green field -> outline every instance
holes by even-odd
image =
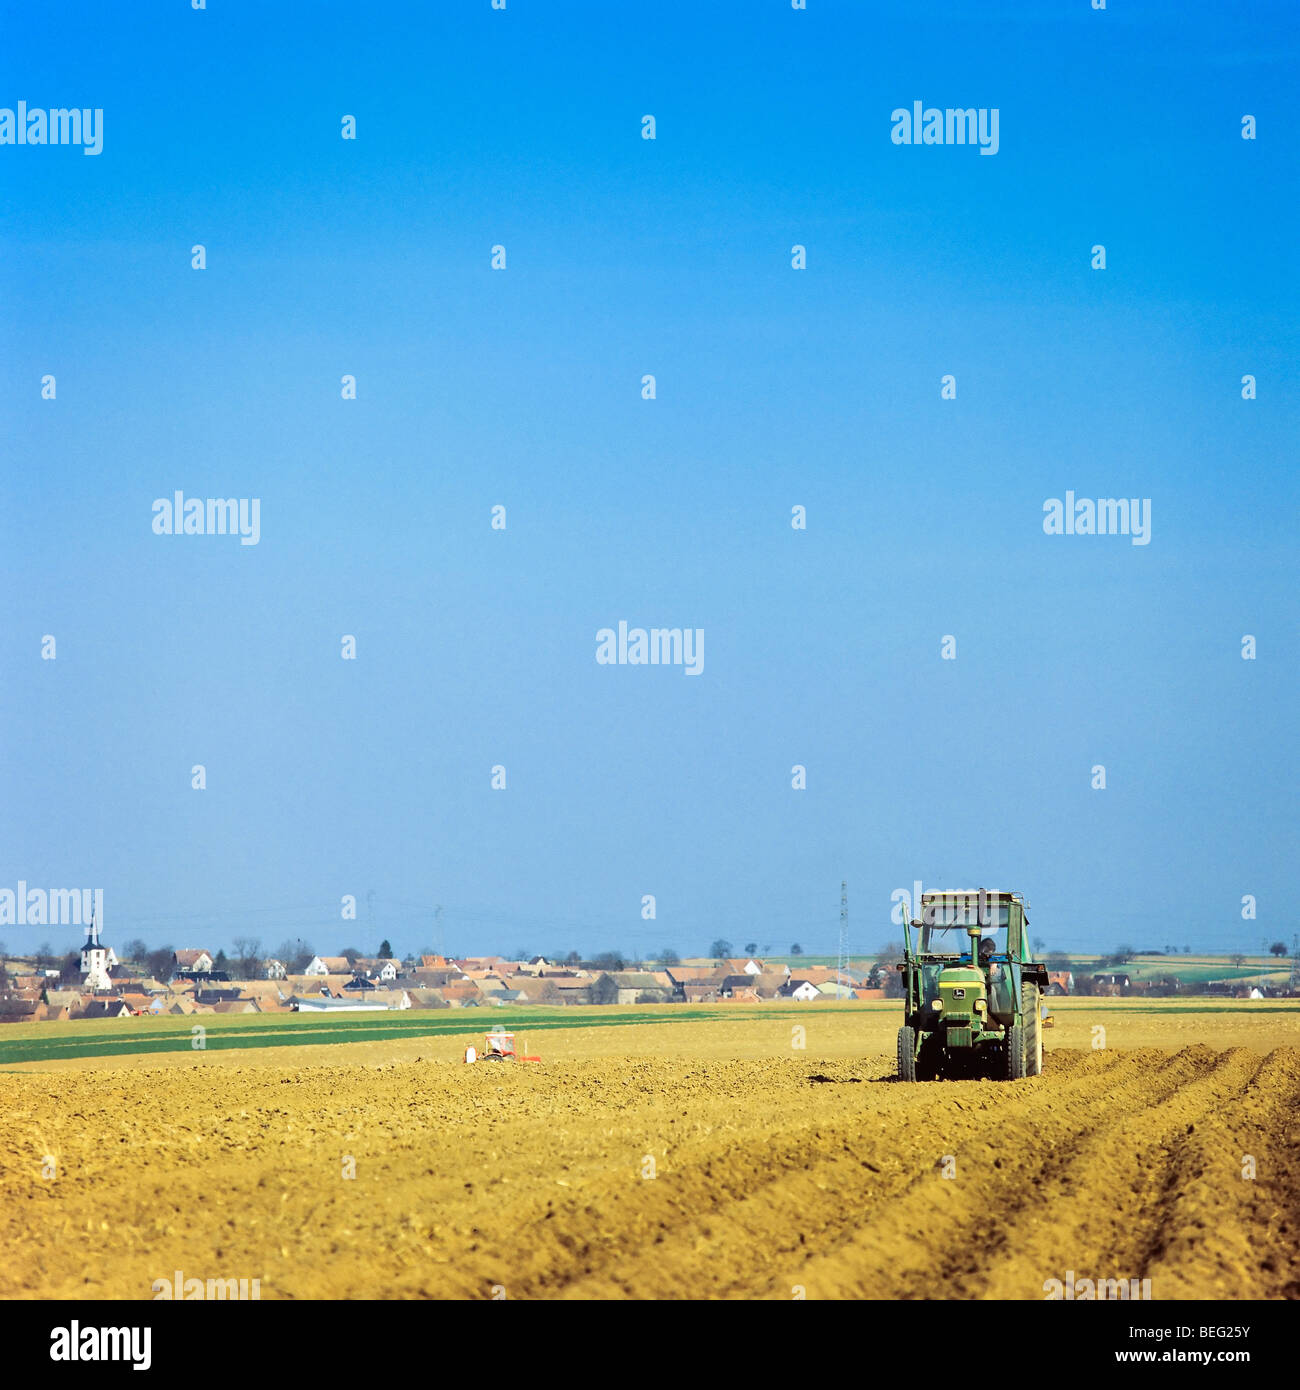
[[[497,1029],[528,1034],[558,1029],[692,1022],[738,1018],[736,1006],[642,1006],[630,1008],[596,1007],[395,1011],[360,1014],[350,1017],[294,1014],[167,1016],[9,1025],[0,1030],[0,1065],[137,1054],[183,1053],[194,1049],[195,1028],[201,1028],[205,1051],[336,1044],[467,1034]],[[810,1013],[846,1006],[794,1004],[784,1008],[764,1007],[763,1020],[806,1019]]]

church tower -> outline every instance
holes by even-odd
[[[90,925],[86,929],[87,938],[81,953],[81,972],[84,977],[84,988],[95,991],[108,991],[113,988],[109,973],[109,948],[100,941],[100,929],[92,909]]]

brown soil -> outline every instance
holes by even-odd
[[[446,1039],[424,1044],[439,1057],[382,1064],[269,1065],[255,1053],[198,1055],[190,1065],[0,1075],[0,1297],[149,1298],[154,1279],[258,1278],[263,1298],[431,1297],[506,1298],[1043,1298],[1047,1279],[1149,1277],[1154,1299],[1300,1296],[1296,1248],[1300,1201],[1300,1049],[1063,1049],[1049,1031],[1045,1075],[1025,1082],[895,1083],[888,1057],[842,1058],[836,1049],[795,1051],[783,1026],[784,1055],[687,1059],[669,1045],[660,1056],[587,1056],[575,1035],[538,1038],[543,1064],[452,1064]],[[725,1021],[714,1045],[725,1052],[739,1022]],[[41,1177],[44,1155],[57,1159],[57,1178]],[[1245,1155],[1255,1158],[1257,1177],[1242,1178]]]

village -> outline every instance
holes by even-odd
[[[575,951],[553,959],[538,955],[513,960],[498,955],[453,957],[428,953],[397,958],[386,939],[372,958],[348,947],[336,955],[315,955],[301,943],[284,943],[279,956],[263,956],[258,940],[240,938],[235,958],[200,947],[148,951],[142,941],[127,942],[120,957],[92,917],[81,949],[53,959],[48,952],[8,957],[0,944],[0,1023],[200,1014],[318,1013],[517,1006],[762,1004],[896,999],[902,991],[894,965],[899,948],[891,942],[869,959],[845,959],[836,965],[802,962],[796,945],[790,961],[765,960],[751,950],[734,957],[726,940],[713,942],[713,956],[681,960],[668,951],[657,961],[627,961],[613,952],[583,960]],[[1062,952],[1047,953],[1048,996],[1103,996],[1209,994],[1255,999],[1295,994],[1294,960],[1291,979],[1194,980],[1167,973],[1122,967],[1132,954],[1122,949],[1117,958],[1094,957],[1102,968],[1086,975]],[[1244,969],[1245,957],[1232,957]]]
[[[491,956],[450,959],[441,955],[364,957],[354,952],[332,956],[315,955],[305,962],[243,957],[237,964],[250,978],[238,978],[223,954],[200,948],[176,949],[166,960],[121,958],[92,922],[80,953],[70,953],[58,967],[43,963],[43,956],[0,958],[0,1021],[13,1022],[190,1014],[329,1012],[487,1007],[511,1005],[672,1004],[886,998],[885,972],[878,965],[843,969],[812,964],[795,970],[786,964],[769,967],[753,956],[629,968],[620,960],[583,962],[575,956],[560,963],[539,955],[523,961]]]

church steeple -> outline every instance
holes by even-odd
[[[100,926],[93,906],[91,920],[86,929],[86,941],[81,952],[81,970],[85,978],[85,986],[92,990],[111,990],[112,982],[109,973],[108,947],[100,940]]]

